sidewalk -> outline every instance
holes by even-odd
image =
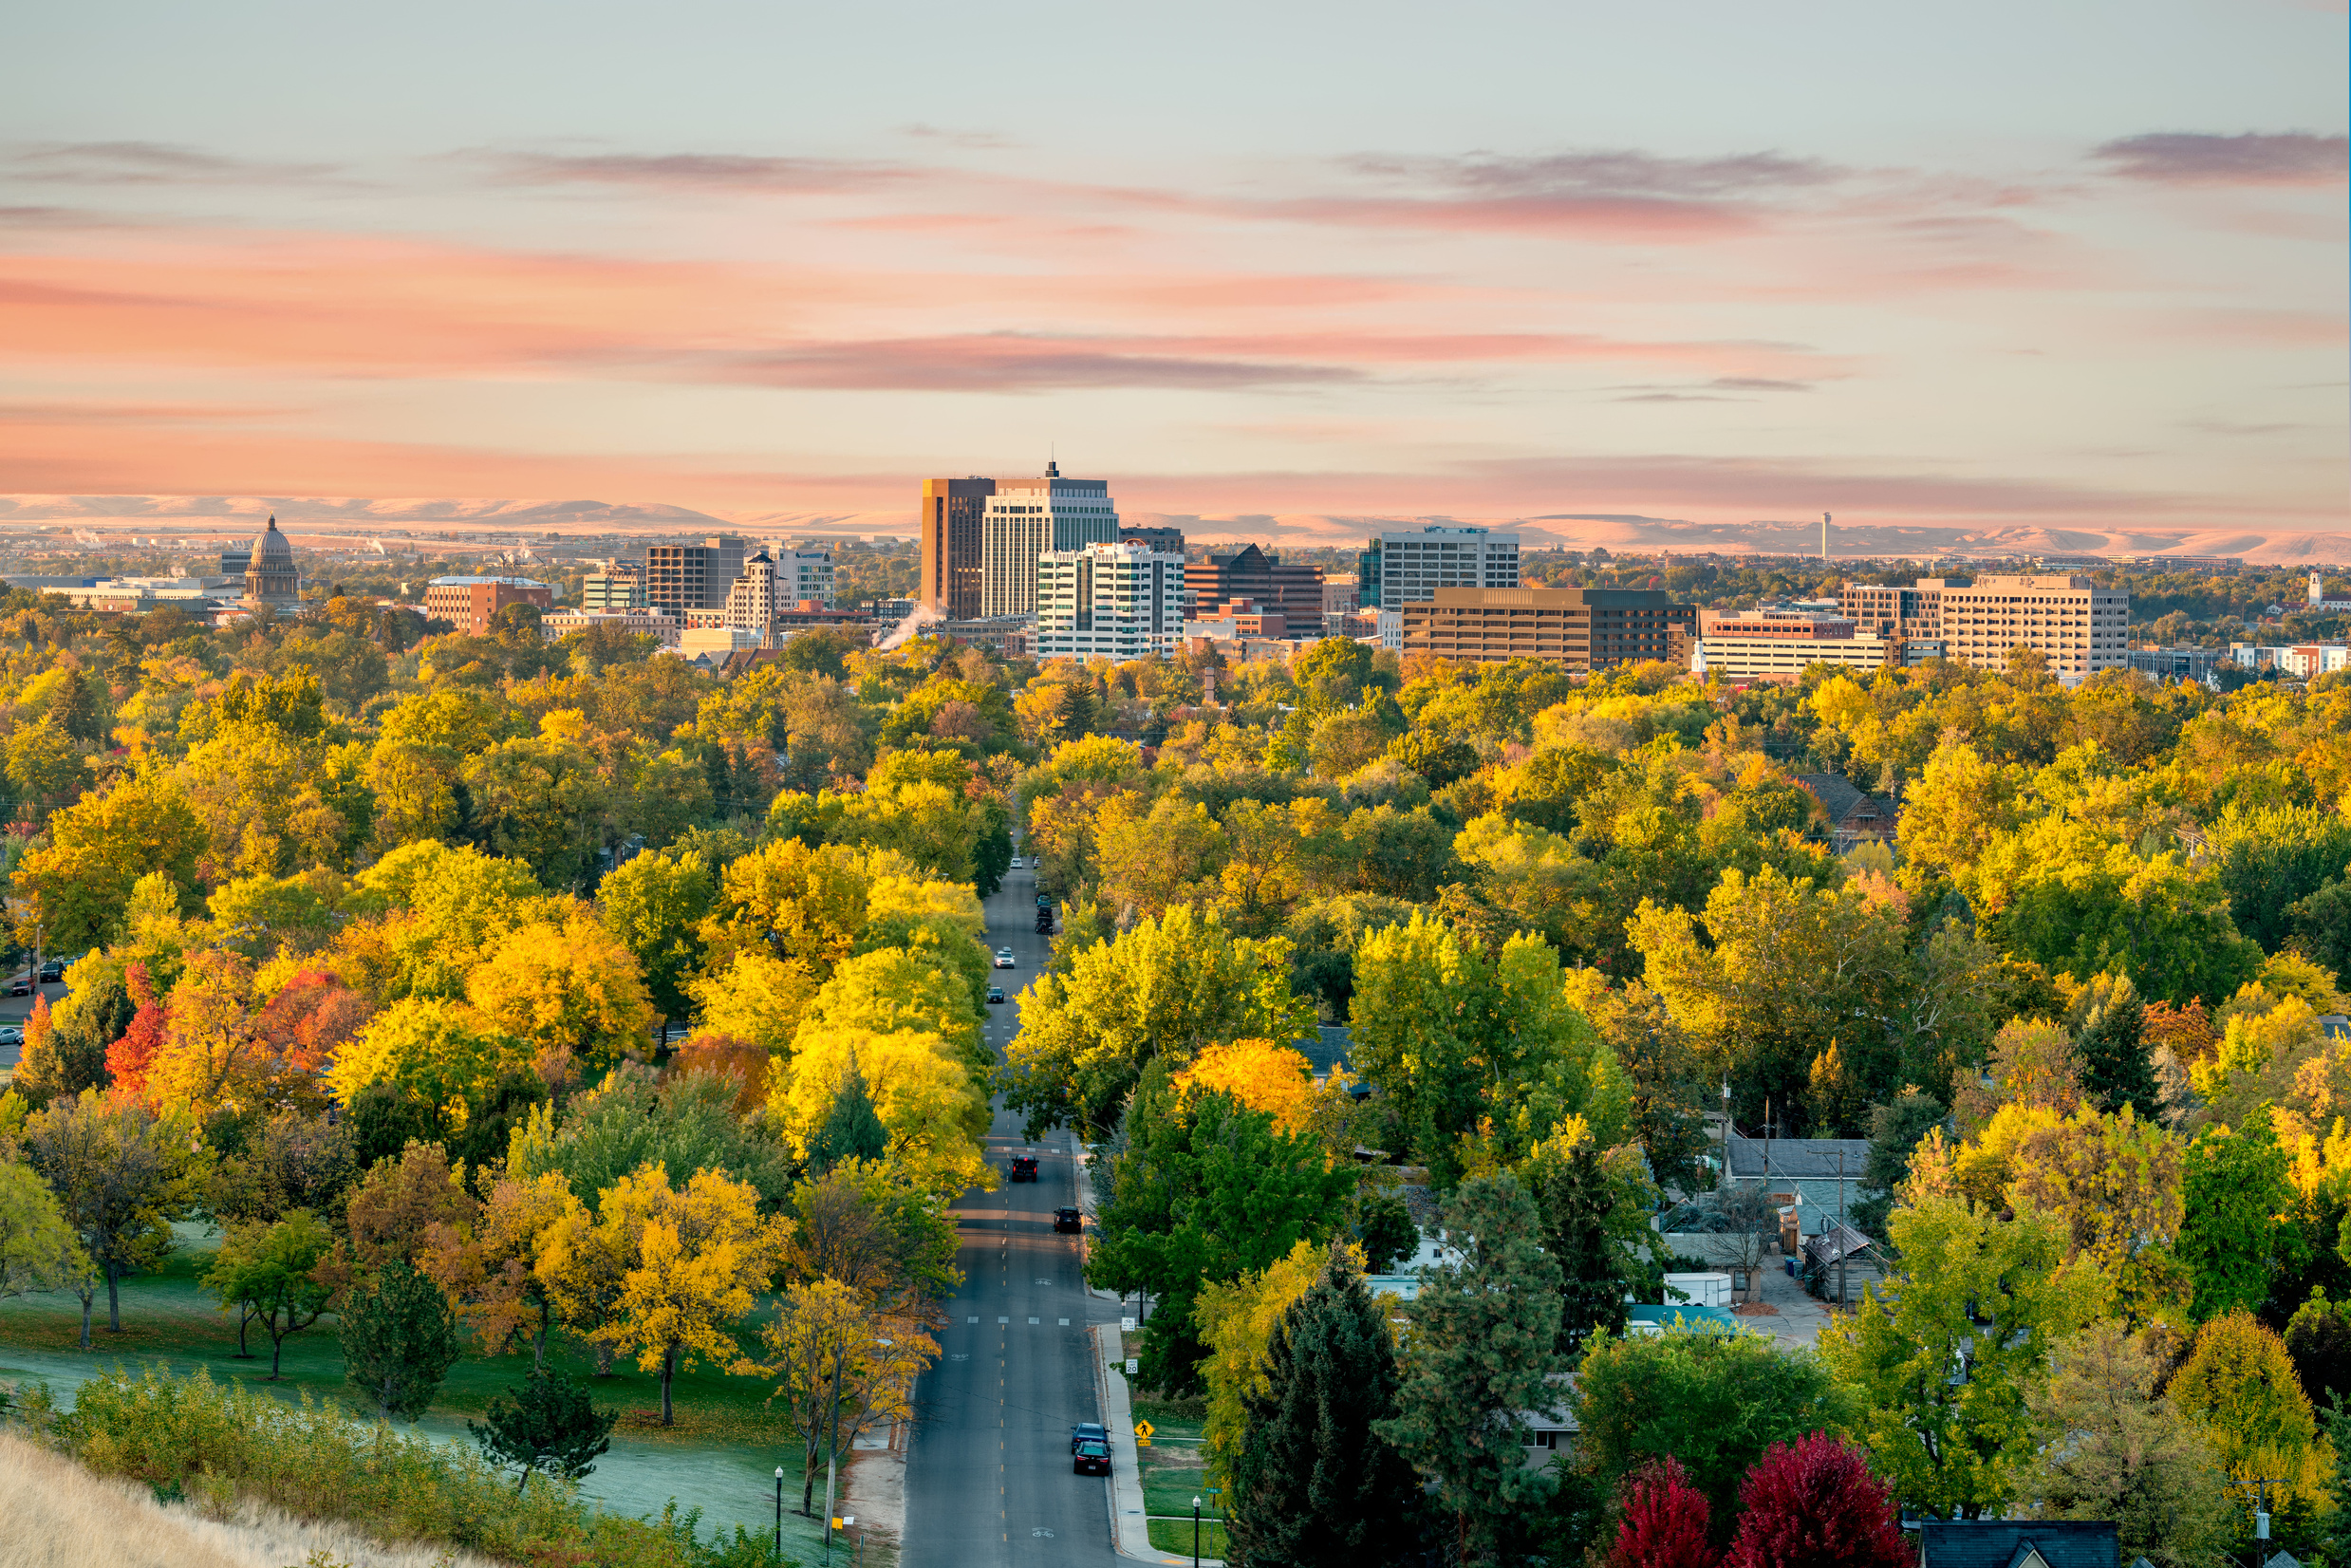
[[[1092,1337],[1096,1348],[1095,1366],[1100,1387],[1103,1422],[1110,1435],[1112,1462],[1110,1500],[1112,1544],[1122,1557],[1174,1568],[1190,1568],[1190,1556],[1175,1557],[1150,1546],[1129,1391],[1123,1370],[1121,1332],[1117,1323],[1092,1325]],[[1202,1559],[1202,1568],[1223,1568],[1221,1559]]]

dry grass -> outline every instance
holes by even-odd
[[[99,1478],[74,1462],[9,1434],[0,1433],[0,1568],[302,1568],[308,1562],[350,1568],[498,1568],[487,1559],[423,1546],[385,1547],[341,1524],[306,1522],[250,1503],[230,1507],[226,1519],[210,1519],[194,1504],[159,1504],[145,1485]]]

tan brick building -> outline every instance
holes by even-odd
[[[532,604],[544,609],[552,607],[552,591],[548,585],[533,580],[506,577],[451,576],[433,579],[427,586],[425,595],[426,618],[449,621],[457,631],[475,636],[486,635],[495,612],[511,604]]]
[[[1688,665],[1698,615],[1693,604],[1675,604],[1666,592],[1635,589],[1440,587],[1429,600],[1402,605],[1404,653],[1474,662],[1501,662],[1515,658],[1545,660],[1591,669],[1654,660]]]

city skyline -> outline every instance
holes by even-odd
[[[910,535],[921,476],[1063,466],[1112,478],[1126,517],[1218,536],[1331,542],[1411,518],[1539,519],[1611,544],[1651,523],[1901,528],[2297,535],[2345,527],[2343,17],[2339,7],[2175,5],[1894,19],[1843,6],[1790,21],[1716,6],[1667,18],[1481,6],[1436,25],[1400,9],[1333,19],[1210,9],[1176,38],[1147,21],[1051,10],[763,18],[706,6],[667,12],[659,34],[619,9],[585,8],[558,40],[520,17],[433,7],[374,21],[235,5],[201,23],[153,7],[133,27],[66,10],[27,19],[28,84],[3,115],[0,456],[18,495],[356,496],[423,507],[510,497],[684,508],[747,530],[830,519]]]

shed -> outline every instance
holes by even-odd
[[[2114,1522],[2039,1520],[1978,1521],[1928,1521],[1921,1522],[1921,1568],[2118,1568],[2118,1534]]]

